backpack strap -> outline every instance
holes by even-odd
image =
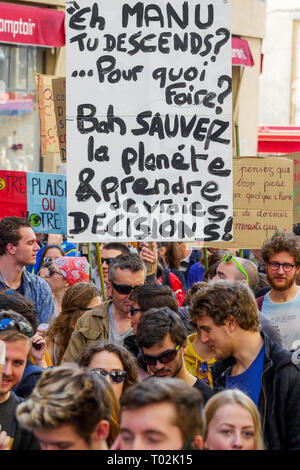
[[[261,311],[262,307],[262,303],[263,303],[264,296],[261,296],[256,299],[256,300],[259,311]]]

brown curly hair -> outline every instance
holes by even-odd
[[[270,257],[277,253],[285,251],[289,253],[289,255],[294,257],[296,267],[300,267],[300,237],[290,232],[277,231],[270,239],[265,240],[262,246],[261,253],[262,258],[265,263],[269,262]]]
[[[221,280],[209,281],[209,283],[193,296],[190,307],[190,316],[192,321],[195,321],[203,316],[209,316],[217,326],[221,326],[229,316],[233,316],[239,327],[245,330],[259,331],[259,317],[257,305],[254,295],[250,288],[245,283],[240,281]]]
[[[57,360],[56,365],[60,364],[65,351],[68,346],[74,328],[79,317],[85,313],[85,309],[91,300],[95,297],[99,296],[99,290],[93,283],[79,282],[67,288],[62,300],[62,311],[53,321],[50,325],[46,338],[46,342],[50,340],[54,342],[57,347],[56,356]]]

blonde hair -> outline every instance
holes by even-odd
[[[249,412],[252,418],[254,426],[254,450],[264,450],[265,448],[262,432],[261,425],[261,421],[259,412],[254,402],[250,399],[251,398],[239,389],[227,389],[213,395],[207,402],[204,408],[204,412],[206,420],[206,427],[204,437],[204,442],[207,437],[209,425],[215,414],[219,408],[225,405],[232,404],[237,404],[241,406]]]

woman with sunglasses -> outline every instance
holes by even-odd
[[[91,369],[91,371],[104,377],[109,381],[118,400],[125,390],[130,386],[138,381],[138,369],[136,359],[126,348],[109,343],[104,343],[100,342],[94,346],[85,348],[82,352],[78,359],[79,365]]]
[[[35,272],[37,273],[40,269],[48,257],[49,260],[50,259],[54,260],[59,257],[65,256],[65,254],[64,250],[60,245],[56,244],[47,244],[40,249],[40,251],[37,256],[37,260],[35,268]]]
[[[50,353],[53,365],[60,365],[64,353],[67,347],[78,318],[88,311],[100,305],[101,303],[99,290],[93,283],[81,282],[74,284],[67,289],[63,297],[61,313],[52,321],[46,336],[46,341],[48,352]]]

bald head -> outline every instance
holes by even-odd
[[[246,278],[245,274],[241,271],[236,263],[233,260],[228,263],[222,262],[218,265],[214,279],[235,280],[242,281],[246,282]],[[257,288],[259,279],[258,270],[255,264],[251,261],[245,258],[235,257],[235,259],[242,267],[246,272],[248,276],[248,285],[254,293]]]

